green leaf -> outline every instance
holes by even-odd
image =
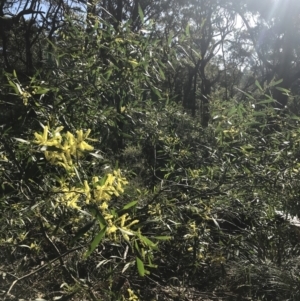
[[[276,89],[287,94],[289,94],[290,91],[287,89],[280,87],[276,87]]]
[[[157,90],[159,89],[155,87],[151,87],[151,89],[155,95],[156,94],[161,100],[162,97],[159,90]]]
[[[158,70],[160,75],[163,80],[167,79],[166,78],[164,73],[160,67],[158,67]]]
[[[170,47],[173,37],[173,32],[171,32],[168,38],[168,41],[167,43]]]
[[[72,244],[86,233],[90,230],[90,228],[94,225],[96,220],[92,220],[94,221],[91,221],[84,226],[76,232],[75,236],[74,237],[71,241],[71,245]]]
[[[201,53],[200,53],[193,49],[190,50],[200,59],[202,59],[202,57]]]
[[[257,112],[253,112],[252,115],[255,116],[266,116],[266,114],[267,113],[263,112],[255,111]],[[259,124],[261,123],[257,123],[257,125]]]
[[[140,234],[138,235],[141,241],[147,246],[155,250],[159,249],[158,248],[156,244],[146,237]]]
[[[256,86],[258,87],[260,91],[264,91],[263,90],[259,82],[256,80],[255,83]]]
[[[143,277],[145,276],[145,271],[144,264],[141,260],[140,258],[136,257],[136,262],[139,275]]]
[[[174,72],[175,70],[175,69],[170,61],[168,60],[167,62],[171,67],[173,70]]]
[[[137,240],[135,240],[135,248],[138,252],[140,255],[141,252],[139,247],[138,244]]]
[[[135,235],[133,232],[129,231],[126,229],[118,227],[118,228],[122,233],[127,235],[130,236],[131,236]]]
[[[234,108],[233,106],[227,114],[228,117],[232,116],[235,112],[236,114],[237,108],[234,106]]]
[[[16,85],[16,84],[9,80],[8,81],[9,85],[14,89],[16,94],[19,95],[20,94],[18,89]]]
[[[284,80],[282,79],[279,80],[275,82],[271,82],[270,84],[270,88],[271,87],[275,86],[279,84]]]
[[[186,27],[185,32],[186,36],[188,36],[189,38],[190,34],[190,24],[188,23]]]
[[[255,100],[253,96],[250,94],[246,92],[241,90],[242,89],[236,88],[238,91],[244,94],[250,99]]]
[[[138,11],[141,22],[144,23],[144,14],[142,9],[139,3],[138,5]]]
[[[121,133],[122,137],[130,139],[134,138],[133,137],[133,136],[125,133]]]
[[[90,246],[88,251],[85,253],[84,257],[86,258],[94,251],[101,241],[105,234],[107,229],[107,226],[105,226],[97,235],[93,240]]]
[[[107,225],[106,221],[101,213],[97,207],[93,205],[88,205],[87,207],[94,217],[99,221],[101,228],[106,227]]]
[[[137,201],[133,201],[125,205],[122,209],[122,210],[126,210],[134,206],[139,202]]]
[[[173,238],[170,236],[155,236],[154,239],[161,240],[169,240]]]
[[[35,92],[35,94],[42,95],[40,94],[45,94],[51,90],[47,88],[45,88],[39,87]]]
[[[274,101],[274,99],[270,98],[272,99],[261,100],[263,101],[257,102],[257,104],[264,104],[273,103]]]

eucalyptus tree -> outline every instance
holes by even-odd
[[[267,1],[243,1],[243,5],[236,6],[236,10],[239,14],[247,29],[245,37],[247,36],[247,40],[252,42],[256,54],[252,57],[261,63],[261,82],[269,82],[273,79],[282,81],[280,85],[283,89],[291,89],[300,76],[299,58],[300,50],[300,28],[299,24],[300,8],[299,1],[291,0],[285,1],[269,0]],[[284,107],[287,103],[288,97],[285,92],[286,90],[273,90],[273,96],[278,102],[278,107]]]
[[[162,20],[171,20],[174,36],[178,36],[180,32],[185,32],[185,39],[177,38],[173,44],[177,46],[180,63],[180,73],[186,78],[177,80],[177,92],[178,90],[178,84],[181,80],[181,88],[182,102],[185,108],[189,109],[194,117],[200,110],[200,117],[203,126],[207,126],[209,118],[209,100],[212,89],[219,79],[224,69],[218,67],[218,72],[209,72],[209,66],[218,53],[224,52],[224,47],[230,40],[235,29],[236,21],[235,13],[227,2],[215,0],[211,1],[201,0],[179,1],[174,0],[174,4],[175,10]]]
[[[54,1],[48,1],[42,2],[38,0],[24,1],[17,1],[3,0],[0,5],[0,43],[3,55],[0,62],[3,68],[8,71],[12,71],[12,69],[19,69],[29,75],[35,74],[36,64],[40,64],[43,60],[43,54],[45,50],[46,39],[52,40],[58,29],[64,26],[66,20],[65,16],[75,10],[79,10],[80,2],[64,0]]]

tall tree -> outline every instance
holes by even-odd
[[[300,5],[299,1],[293,0],[280,1],[274,0],[266,1],[245,1],[243,7],[237,9],[247,29],[248,37],[252,42],[257,55],[263,66],[262,81],[270,82],[273,79],[278,80],[282,79],[281,88],[290,89],[300,75],[300,59],[299,55],[300,43],[300,27],[299,23],[300,11]],[[273,95],[278,102],[278,106],[282,108],[286,105],[288,99],[287,95],[276,89]]]

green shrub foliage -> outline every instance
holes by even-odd
[[[179,100],[176,77],[185,64],[192,65],[194,56],[201,60],[201,55],[186,45],[191,39],[188,26],[175,44],[170,37],[152,37],[156,24],[145,22],[143,30],[133,33],[131,21],[118,24],[102,20],[83,26],[69,16],[62,27],[49,39],[41,34],[43,59],[36,65],[34,74],[25,74],[17,64],[15,70],[4,70],[1,79],[0,102],[0,273],[0,291],[5,301],[13,298],[39,300],[194,300],[201,298],[225,300],[298,300],[300,296],[299,273],[299,229],[296,217],[299,211],[299,183],[300,177],[299,148],[300,139],[299,118],[289,106],[279,109],[271,93],[275,88],[287,94],[288,90],[280,88],[280,82],[272,82],[262,88],[257,81],[255,94],[244,93],[244,99],[220,97],[223,88],[211,94],[209,105],[210,122],[204,128],[195,105],[192,114]],[[140,21],[145,19],[139,6]],[[293,109],[296,100],[291,99]]]

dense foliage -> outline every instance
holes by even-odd
[[[282,4],[281,15],[277,1],[267,1],[271,12],[258,1],[179,0],[159,1],[93,1],[85,2],[51,1],[43,3],[34,1],[3,1],[0,5],[1,64],[0,115],[0,293],[3,300],[221,300],[300,300],[299,255],[300,222],[298,223],[300,171],[299,153],[300,143],[298,92],[298,40],[291,41],[291,33],[298,35],[299,6]],[[286,26],[283,20],[292,10],[293,14]]]

